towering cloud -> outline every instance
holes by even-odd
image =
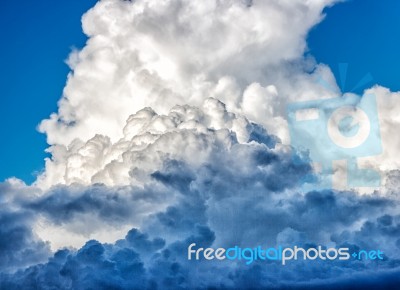
[[[0,289],[254,289],[263,288],[324,289],[347,288],[358,283],[363,290],[369,287],[395,287],[399,282],[400,221],[398,192],[399,162],[395,157],[400,143],[393,136],[399,124],[395,108],[399,94],[378,86],[365,91],[377,95],[381,117],[381,132],[384,148],[382,155],[362,161],[380,170],[385,184],[381,189],[365,196],[354,190],[315,190],[319,178],[306,151],[297,151],[290,146],[286,118],[286,104],[295,101],[333,97],[341,93],[329,68],[305,56],[307,32],[323,18],[322,10],[336,1],[320,0],[223,1],[149,0],[128,1],[116,0],[101,0],[82,17],[83,29],[90,39],[82,50],[72,52],[68,60],[71,69],[58,111],[40,124],[40,130],[47,135],[51,157],[47,159],[44,171],[31,187],[13,178],[0,185],[1,256],[0,267]],[[381,249],[385,259],[378,261],[294,261],[286,266],[274,262],[256,261],[248,266],[242,261],[188,261],[187,248],[192,242],[204,247],[304,246],[347,247],[352,251],[360,249]],[[321,78],[329,85],[320,85]]]
[[[103,0],[82,17],[84,31],[89,37],[87,44],[82,50],[73,52],[68,60],[72,70],[59,105],[59,112],[42,122],[40,129],[47,134],[49,144],[69,145],[75,138],[87,140],[97,133],[108,136],[115,141],[121,137],[121,128],[130,114],[148,106],[160,113],[166,113],[173,105],[182,104],[200,105],[209,97],[219,98],[230,110],[241,111],[254,117],[254,121],[271,124],[274,116],[281,117],[283,104],[281,100],[293,95],[298,98],[310,91],[308,87],[315,87],[312,92],[320,97],[324,95],[309,75],[303,73],[304,69],[313,70],[313,64],[301,59],[306,47],[305,38],[309,29],[322,19],[321,10],[334,2],[325,0],[309,1],[222,1],[210,0],[198,2],[190,1],[133,1]],[[322,67],[318,69],[331,81],[330,72]]]

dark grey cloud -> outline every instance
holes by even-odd
[[[0,272],[8,272],[34,264],[46,261],[51,252],[48,244],[42,241],[36,236],[32,230],[34,216],[32,213],[11,208],[6,204],[0,203]]]
[[[12,274],[2,274],[0,288],[11,289],[23,288],[42,289],[266,289],[396,289],[400,274],[399,245],[399,215],[390,214],[398,208],[397,200],[377,195],[361,196],[354,192],[314,191],[303,194],[294,190],[285,191],[281,189],[274,191],[259,180],[259,174],[238,175],[230,183],[228,178],[220,187],[231,192],[221,196],[212,181],[222,182],[218,175],[231,178],[235,163],[213,168],[214,179],[198,178],[198,173],[194,173],[182,162],[167,160],[157,173],[153,174],[153,182],[161,183],[166,191],[174,192],[177,196],[173,204],[158,212],[149,215],[143,222],[141,230],[134,228],[127,233],[126,237],[112,244],[106,244],[93,240],[89,241],[79,250],[60,250],[45,263],[30,267]],[[259,245],[275,247],[278,243],[289,246],[298,245],[310,247],[320,244],[335,243],[337,247],[346,246],[353,250],[364,248],[369,249],[379,248],[385,252],[385,259],[381,261],[293,261],[284,267],[278,262],[257,261],[250,265],[237,261],[187,261],[187,246],[194,242],[200,247],[236,246],[249,247]],[[110,188],[99,186],[94,189],[86,189],[81,195],[97,193],[97,198],[102,201],[94,204],[93,208],[81,206],[78,211],[99,211],[99,204],[109,202],[108,196]],[[67,202],[50,203],[48,196],[28,205],[28,209],[48,213],[54,204],[66,206]],[[282,162],[283,156],[276,157],[270,151],[271,157],[252,160],[260,165],[287,166],[290,162]],[[231,150],[232,160],[237,156],[236,151]],[[66,194],[59,197],[67,200],[72,198]],[[200,172],[210,170],[208,164]],[[54,220],[62,219],[54,213]],[[72,217],[64,215],[66,222]],[[293,179],[299,179],[297,171]],[[270,171],[272,177],[277,173]],[[287,183],[289,190],[292,183]]]

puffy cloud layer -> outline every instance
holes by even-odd
[[[0,226],[0,272],[8,272],[37,263],[46,261],[51,252],[49,244],[41,241],[33,231],[32,227],[34,223],[35,217],[33,212],[22,209],[16,200],[23,199],[33,195],[32,189],[26,188],[19,180],[11,179],[7,182],[0,184]]]
[[[174,197],[167,207],[154,211],[141,220],[140,229],[134,228],[123,238],[111,244],[90,240],[79,250],[67,249],[59,250],[46,263],[36,265],[12,274],[1,274],[0,287],[8,289],[26,288],[55,289],[261,289],[269,288],[282,289],[350,289],[356,286],[362,289],[375,289],[381,287],[393,290],[400,281],[399,238],[400,218],[398,214],[399,202],[397,197],[371,196],[361,196],[354,192],[315,191],[305,193],[297,192],[293,188],[311,169],[306,163],[281,162],[285,155],[275,153],[265,145],[248,145],[238,144],[238,149],[225,154],[224,163],[220,159],[203,166],[196,172],[185,162],[168,161],[157,171],[152,174],[152,184],[162,186],[167,195]],[[135,203],[144,194],[152,195],[149,188],[144,192],[132,187],[128,198],[120,198],[120,189],[97,185],[75,193],[75,197],[55,191],[41,198],[16,200],[14,204],[28,212],[32,210],[63,227],[71,226],[71,232],[86,215],[96,216],[97,223],[86,224],[86,228],[138,220]],[[193,242],[202,247],[228,247],[236,245],[243,247],[254,247],[260,245],[267,247],[299,245],[307,248],[318,245],[341,247],[348,247],[352,250],[363,249],[380,249],[386,254],[383,261],[291,261],[285,267],[279,262],[257,261],[248,266],[242,261],[187,261],[187,247]],[[257,169],[241,175],[234,173],[242,166],[236,161],[239,151],[245,151],[255,158],[249,158]],[[278,182],[279,173],[286,172],[284,176],[289,183]],[[28,260],[34,251],[23,255]],[[38,242],[31,247],[40,247]]]
[[[29,208],[41,212],[55,224],[73,233],[87,237],[96,232],[98,237],[105,221],[108,226],[107,231],[117,235],[125,225],[138,226],[143,217],[168,206],[180,198],[178,192],[195,189],[205,195],[208,190],[203,185],[213,183],[221,196],[230,196],[230,185],[240,176],[247,179],[248,185],[237,184],[244,192],[271,191],[281,191],[314,179],[308,160],[298,157],[298,162],[292,163],[293,156],[289,146],[280,144],[277,138],[268,134],[264,128],[226,110],[225,105],[216,99],[207,99],[201,108],[187,106],[176,106],[166,115],[157,115],[151,108],[146,108],[129,117],[124,130],[124,137],[114,144],[106,137],[97,135],[85,143],[78,141],[67,148],[59,146],[55,147],[58,162],[49,162],[46,172],[57,173],[60,180],[42,180],[41,182],[64,184],[53,187],[38,199],[29,204]],[[39,233],[59,245],[60,241],[66,243],[63,238],[64,232],[57,233],[57,229],[49,225],[44,218],[43,229],[38,229]],[[286,170],[291,171],[291,179],[285,178]],[[172,171],[167,174],[160,170],[164,168]],[[221,171],[225,172],[221,176],[215,175]],[[49,175],[47,179],[54,178],[54,175]],[[50,231],[53,236],[45,233]]]
[[[30,251],[24,251],[25,266],[49,257],[49,251],[37,256],[45,243],[31,233],[31,225],[38,221],[44,230],[35,230],[45,239],[50,239],[59,246],[85,244],[79,249],[68,248],[59,250],[45,262],[11,273],[8,269],[1,274],[0,287],[8,289],[26,288],[59,289],[261,289],[268,288],[319,289],[352,288],[356,282],[361,289],[381,287],[392,288],[400,282],[399,230],[400,226],[398,187],[390,194],[377,193],[363,197],[352,191],[302,191],[303,184],[313,185],[319,177],[314,174],[307,156],[297,154],[260,126],[226,110],[224,104],[214,99],[207,99],[201,108],[186,106],[176,106],[166,115],[158,115],[148,107],[129,117],[124,130],[124,138],[115,143],[102,136],[97,136],[85,143],[77,143],[64,151],[67,159],[71,156],[85,168],[97,166],[96,160],[108,160],[103,155],[114,147],[123,148],[121,161],[130,160],[123,166],[117,166],[103,175],[98,175],[99,169],[84,171],[45,192],[10,180],[4,184],[1,191],[8,205],[30,218],[25,220],[12,219],[25,225]],[[254,247],[259,245],[270,247],[299,245],[306,248],[321,245],[328,247],[349,247],[350,251],[362,249],[378,249],[384,252],[384,261],[292,261],[283,267],[280,262],[257,261],[248,266],[242,261],[195,261],[187,259],[187,247],[193,242],[202,247]],[[116,182],[112,177],[129,176],[130,184]],[[89,238],[101,236],[102,231],[107,231],[109,237],[100,242]],[[10,248],[14,241],[7,239],[4,243],[5,248]],[[124,238],[118,240],[121,231],[130,228]],[[7,235],[14,236],[18,229],[12,228]],[[51,236],[60,228],[65,232]],[[97,176],[106,176],[101,183]],[[27,245],[23,244],[20,251],[25,250]],[[76,241],[69,237],[80,236]],[[120,171],[112,175],[116,167]],[[69,171],[63,164],[62,170]]]
[[[47,160],[45,174],[40,177],[38,183],[49,187],[54,184],[71,184],[75,183],[87,185],[97,183],[113,186],[118,185],[140,185],[146,182],[152,172],[161,166],[168,159],[178,159],[187,162],[190,167],[196,168],[230,149],[237,143],[241,144],[251,142],[254,138],[256,142],[274,145],[276,138],[265,134],[265,130],[259,125],[249,122],[245,117],[228,112],[224,104],[216,99],[208,98],[200,108],[186,105],[173,107],[167,115],[159,115],[148,107],[141,110],[129,117],[123,129],[123,137],[114,144],[108,136],[97,135],[85,142],[77,139],[68,146],[56,145],[50,148],[54,160]]]

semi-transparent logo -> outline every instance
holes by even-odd
[[[338,96],[334,98],[291,103],[287,107],[288,120],[291,143],[296,149],[308,152],[311,159],[317,166],[320,175],[321,186],[325,188],[332,188],[333,165],[334,161],[344,160],[346,165],[347,187],[380,187],[380,174],[371,168],[359,168],[357,164],[358,158],[374,156],[380,154],[382,149],[376,98],[372,93],[362,96],[351,93],[347,93],[342,96]]]

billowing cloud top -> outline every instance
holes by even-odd
[[[396,107],[399,95],[377,85],[364,93],[374,93],[378,99],[383,154],[362,161],[375,168],[382,174],[383,187],[366,196],[355,190],[317,190],[318,176],[307,152],[294,150],[290,145],[286,116],[286,104],[295,101],[329,98],[341,93],[329,68],[303,56],[306,49],[306,37],[309,29],[323,19],[322,10],[336,1],[319,0],[225,1],[144,0],[140,1],[102,0],[82,17],[83,28],[89,39],[83,50],[71,52],[68,62],[71,68],[58,111],[40,124],[40,130],[47,135],[51,157],[46,160],[45,169],[31,187],[13,177],[0,185],[0,288],[9,289],[292,289],[369,289],[394,289],[400,282],[400,221],[398,192],[399,184],[399,138],[394,137],[399,124]],[[377,261],[295,261],[285,266],[275,262],[257,261],[248,266],[242,261],[195,261],[187,259],[187,247],[192,243],[205,247],[303,246],[347,247],[352,251],[363,249],[381,249],[385,259]],[[322,79],[331,86],[321,86],[316,79]]]
[[[278,83],[288,84],[285,74],[295,73],[306,46],[305,38],[309,29],[321,20],[321,9],[334,1],[215,1],[134,1],[102,0],[82,18],[84,32],[90,37],[84,49],[71,53],[69,61],[72,70],[59,105],[59,112],[40,124],[40,130],[47,134],[49,144],[67,145],[78,137],[87,140],[96,133],[106,135],[115,140],[121,137],[120,129],[130,114],[148,106],[161,114],[178,104],[200,105],[207,97],[215,97],[226,103],[229,109],[249,113],[256,121],[269,122],[267,117],[273,117],[279,103],[276,97]],[[289,95],[291,89],[283,88],[282,94]],[[292,84],[290,88],[305,85],[312,84]]]

